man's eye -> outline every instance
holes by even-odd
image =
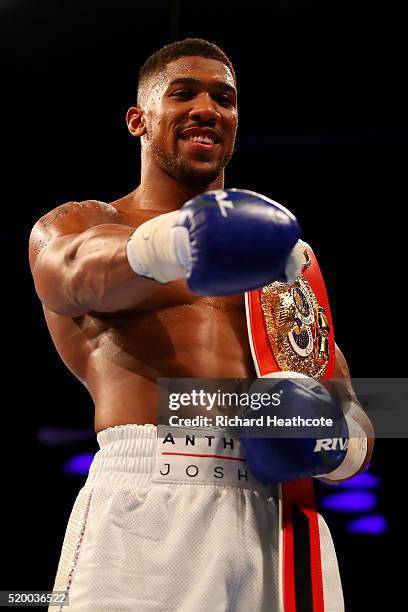
[[[231,97],[227,95],[223,94],[219,96],[218,95],[218,100],[221,105],[226,106],[231,106],[233,105],[233,101]]]
[[[175,96],[184,99],[189,99],[187,98],[191,97],[191,92],[187,90],[179,90],[175,92],[173,92],[172,96]]]

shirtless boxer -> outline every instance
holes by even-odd
[[[244,486],[231,482],[199,486],[182,481],[162,483],[155,467],[157,430],[156,378],[235,378],[256,377],[245,322],[244,292],[277,280],[290,282],[299,270],[298,223],[287,210],[256,194],[223,192],[225,167],[233,154],[238,118],[235,72],[229,60],[219,48],[205,41],[189,39],[165,47],[149,58],[140,71],[137,105],[126,113],[129,132],[141,142],[141,184],[129,194],[107,205],[98,201],[68,202],[42,217],[33,228],[30,240],[30,262],[35,284],[55,346],[67,367],[88,388],[95,405],[95,428],[101,448],[90,469],[90,475],[75,504],[67,530],[54,590],[69,590],[71,610],[120,611],[279,610],[276,557],[278,547],[274,488],[254,480]],[[363,470],[371,454],[373,433],[366,415],[354,402],[352,416],[368,438],[367,455],[357,468]],[[213,237],[227,215],[230,229],[218,243],[211,242],[212,261],[206,259],[209,232]],[[345,360],[337,348],[335,377],[350,377]],[[336,602],[341,601],[341,587],[336,573],[326,588]],[[268,243],[276,246],[268,266],[255,253]],[[254,238],[242,245],[242,223]],[[233,254],[237,244],[246,249],[240,262]],[[218,189],[211,202],[197,195]],[[243,206],[234,206],[227,198],[243,199]],[[259,227],[268,227],[262,243]],[[244,270],[247,261],[254,267]]]

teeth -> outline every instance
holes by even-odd
[[[186,139],[190,141],[205,143],[206,144],[214,144],[214,140],[212,137],[208,136],[193,136]]]

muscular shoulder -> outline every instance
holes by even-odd
[[[100,223],[113,222],[118,219],[119,214],[116,208],[110,204],[94,200],[88,200],[80,202],[68,202],[59,206],[42,216],[36,223],[33,230],[40,231],[46,236],[52,237],[53,233],[60,235],[68,233],[82,231]]]
[[[31,232],[30,239],[30,264],[34,261],[43,248],[54,238],[71,234],[77,234],[91,227],[105,223],[119,223],[119,213],[115,207],[110,204],[94,200],[87,200],[80,202],[68,202],[61,205],[50,211],[40,218],[35,224]]]

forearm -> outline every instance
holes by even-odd
[[[37,286],[37,290],[43,302],[53,310],[67,316],[79,316],[91,311],[106,312],[114,312],[131,308],[148,297],[161,286],[158,282],[138,275],[131,269],[126,254],[126,244],[129,237],[134,232],[134,227],[112,224],[100,224],[80,233],[70,241],[60,257],[61,261],[56,260],[51,274],[38,274],[43,286]],[[45,250],[42,257],[53,256]],[[42,266],[41,255],[36,265]]]

